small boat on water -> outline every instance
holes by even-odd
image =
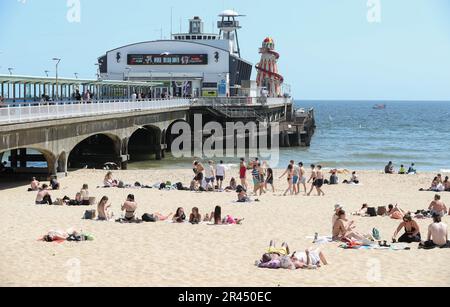
[[[385,105],[387,104],[377,104],[373,106],[373,109],[376,110],[385,110],[387,106]]]

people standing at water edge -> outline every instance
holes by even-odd
[[[136,212],[138,205],[135,200],[135,196],[131,194],[130,193],[121,208],[122,211],[125,211],[125,214],[124,219],[127,221],[131,221],[135,220]]]
[[[218,186],[220,191],[222,191],[223,187],[223,182],[225,179],[226,171],[223,160],[222,162],[221,160],[220,162],[216,167],[216,178]]]
[[[448,239],[448,228],[447,224],[443,223],[441,216],[437,215],[433,215],[433,223],[429,226],[428,230],[427,241],[420,244],[420,248],[421,247],[428,249],[436,247],[450,247],[450,243]]]
[[[395,170],[394,172],[394,166],[392,161],[390,161],[385,167],[385,174],[394,174]]]
[[[429,206],[428,210],[430,210],[432,215],[436,215],[442,217],[446,215],[447,213],[447,208],[445,204],[441,199],[441,196],[437,194],[436,194],[434,198],[434,199]]]
[[[405,232],[398,240],[398,242],[403,243],[407,243],[420,242],[421,240],[420,228],[416,221],[413,220],[411,214],[407,213],[403,218],[403,222],[399,225],[392,238],[393,242],[396,242],[397,237],[400,231],[404,228]]]

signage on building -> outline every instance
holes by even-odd
[[[215,90],[203,90],[202,92],[202,96],[205,97],[217,97],[218,95],[217,96],[217,91]]]
[[[161,54],[128,54],[128,65],[208,65],[208,54],[171,54],[167,55]]]

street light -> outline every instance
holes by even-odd
[[[74,74],[76,79],[78,79],[78,73],[75,72]]]
[[[12,75],[12,70],[13,72],[14,68],[8,68],[9,74]]]
[[[130,73],[131,69],[130,67],[126,67],[125,70],[127,70],[127,74],[128,90],[128,98],[131,98],[130,91]]]
[[[45,70],[46,77],[49,77],[49,72],[51,71]]]
[[[56,62],[56,76],[55,74],[56,80],[56,100],[60,99],[59,98],[59,94],[58,81],[58,66],[61,60],[60,58],[53,58],[52,60]]]

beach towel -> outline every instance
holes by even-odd
[[[312,240],[314,244],[324,244],[331,243],[333,242],[332,237],[333,236],[322,236],[315,238],[315,236],[308,236],[305,238]]]

